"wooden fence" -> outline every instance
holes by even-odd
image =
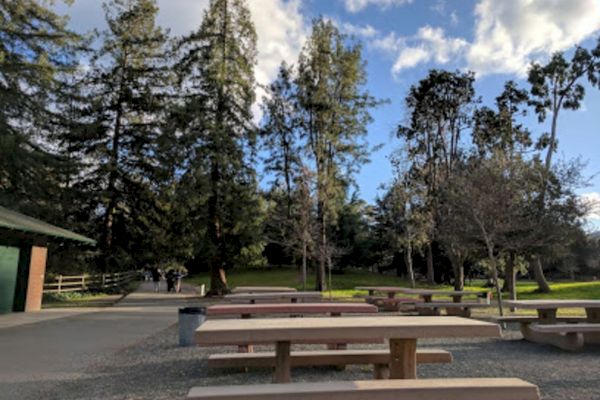
[[[108,288],[123,286],[128,283],[139,278],[139,271],[122,272],[106,274],[98,274],[92,275],[86,274],[82,275],[70,276],[58,275],[52,280],[44,283],[44,293],[57,293],[83,291],[90,290],[100,290]]]

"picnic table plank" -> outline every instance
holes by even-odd
[[[289,382],[290,368],[288,361],[289,356],[289,346],[285,343],[301,342],[305,340],[314,340],[338,342],[347,339],[370,339],[377,338],[390,339],[390,377],[412,379],[416,370],[416,340],[420,338],[463,337],[500,337],[500,329],[497,324],[456,317],[407,317],[348,317],[326,318],[283,318],[227,320],[208,320],[196,330],[195,338],[198,345],[220,345],[240,342],[244,343],[276,343],[276,353],[285,351],[286,355],[276,354],[275,382]]]
[[[281,385],[264,384],[260,385],[244,385],[195,387],[190,390],[187,399],[192,400],[335,400],[341,399],[350,400],[416,399],[429,400],[433,399],[454,400],[474,399],[483,400],[540,400],[538,387],[528,382],[515,378],[437,378],[418,380],[385,380],[322,382],[306,382]]]

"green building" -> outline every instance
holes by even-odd
[[[95,246],[95,241],[86,237],[2,207],[0,207],[0,313],[6,313],[14,311],[36,311],[41,309],[43,287],[46,267],[47,251],[47,242],[52,241],[60,241],[69,240]]]

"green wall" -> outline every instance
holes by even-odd
[[[19,248],[15,247],[0,246],[0,313],[7,313],[13,311],[15,292],[19,267]]]

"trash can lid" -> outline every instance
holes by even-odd
[[[206,314],[206,307],[185,307],[183,308],[179,308],[179,313],[182,314]]]

